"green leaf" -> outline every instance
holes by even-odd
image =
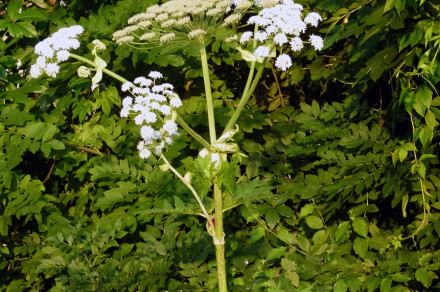
[[[377,235],[378,236],[373,236],[373,237],[368,239],[368,245],[371,249],[380,250],[386,249],[390,246],[390,242],[385,237]]]
[[[347,283],[342,279],[340,279],[336,281],[334,285],[333,291],[336,292],[346,292],[348,288]]]
[[[321,218],[320,218],[316,216],[313,215],[306,217],[306,222],[309,227],[313,229],[322,229],[324,226]]]
[[[383,12],[385,13],[393,8],[395,4],[396,0],[387,0],[385,4]]]
[[[362,257],[366,257],[365,256],[368,250],[368,240],[360,237],[356,237],[354,241],[353,248],[353,249],[355,252],[357,254]]]
[[[357,217],[353,220],[353,230],[360,235],[364,237],[367,237],[368,233],[368,223],[365,218]]]
[[[8,25],[8,30],[11,36],[14,37],[23,37],[21,36],[30,37],[36,37],[37,33],[35,27],[30,23],[29,23],[21,21],[16,23],[10,23],[12,24]]]
[[[65,149],[65,144],[58,140],[52,140],[46,143],[47,144],[53,149],[56,150],[60,150]]]
[[[349,235],[350,222],[348,221],[347,221],[340,223],[335,233],[335,239],[336,243],[341,243],[348,239]]]
[[[285,271],[295,271],[297,269],[297,265],[295,261],[287,258],[283,258],[281,261],[281,265]]]
[[[25,129],[24,130],[24,135],[28,137],[29,138],[34,138],[41,137],[43,136],[45,132],[46,124],[42,122],[37,122],[30,125],[26,125]]]
[[[154,238],[154,236],[147,232],[139,232],[139,235],[143,238],[145,242],[149,243],[154,249],[157,253],[163,256],[165,256],[167,252],[167,250],[165,246],[159,241]]]
[[[306,205],[302,207],[299,215],[299,218],[303,218],[313,213],[314,207],[314,205],[310,203],[311,204],[306,204]]]
[[[251,234],[251,242],[253,243],[257,242],[257,241],[265,236],[265,229],[261,227],[257,227],[259,228],[254,229]]]
[[[43,143],[49,140],[54,136],[57,131],[58,130],[56,126],[52,125],[48,125],[47,129],[46,129],[42,138],[42,141]]]
[[[286,251],[287,251],[286,247],[280,246],[282,247],[275,248],[270,251],[267,256],[267,260],[270,260],[280,258],[285,255]]]
[[[396,273],[391,275],[391,279],[396,282],[407,282],[411,280],[412,278],[412,277],[406,274],[398,273]]]
[[[422,103],[427,109],[429,109],[431,104],[432,98],[432,92],[427,85],[423,84],[418,88],[418,89],[416,93],[416,99]]]
[[[430,130],[434,131],[434,128],[439,125],[434,114],[431,110],[427,110],[425,117],[425,120],[427,125]]]
[[[382,279],[380,286],[380,292],[387,292],[391,290],[392,282],[392,280],[391,279],[387,277],[387,278]]]
[[[279,223],[280,219],[278,212],[274,209],[273,208],[269,208],[267,213],[265,214],[265,218],[269,228],[273,229],[278,223]]]
[[[19,14],[19,12],[22,6],[22,0],[14,0],[16,1],[12,1],[7,7],[7,13],[13,22],[15,22],[16,21]]]
[[[418,268],[415,273],[415,276],[416,280],[420,282],[427,288],[431,286],[432,280],[427,270],[423,268]]]

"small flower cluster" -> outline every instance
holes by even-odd
[[[178,135],[178,129],[173,116],[173,112],[182,105],[180,98],[173,90],[173,86],[170,83],[156,84],[156,80],[162,78],[162,73],[155,71],[151,71],[148,76],[150,78],[142,77],[137,78],[132,82],[123,83],[121,90],[125,92],[128,91],[133,95],[124,98],[122,104],[121,117],[128,117],[130,113],[134,113],[134,120],[136,124],[141,126],[140,132],[142,139],[138,144],[139,156],[144,159],[148,158],[151,154],[160,155],[165,147],[172,145],[172,137]]]
[[[65,61],[70,57],[69,49],[77,49],[80,47],[80,43],[77,38],[84,31],[83,27],[79,25],[63,28],[62,28],[56,32],[50,37],[38,43],[35,47],[35,52],[38,56],[36,63],[31,66],[30,71],[31,78],[36,78],[45,73],[51,77],[55,77],[59,71],[59,67],[58,63]]]
[[[291,0],[263,0],[261,1],[256,1],[257,6],[263,7],[259,14],[249,18],[248,23],[258,25],[261,29],[254,33],[250,31],[243,32],[239,41],[244,44],[253,39],[257,40],[261,45],[255,49],[254,54],[259,59],[269,57],[271,48],[271,41],[274,45],[281,46],[285,44],[289,44],[292,51],[300,51],[303,47],[303,41],[300,37],[301,34],[305,33],[308,25],[316,27],[321,20],[321,16],[314,12],[309,13],[303,20],[302,15],[303,6],[299,4],[295,3]],[[292,66],[292,59],[286,54],[281,54],[276,58],[275,66],[285,71]],[[323,49],[323,41],[321,37],[311,34],[309,40],[312,46],[317,50]]]
[[[230,25],[240,20],[244,11],[253,5],[252,1],[244,1],[234,9],[231,9],[231,0],[172,0],[159,5],[155,5],[147,8],[146,12],[135,15],[128,19],[128,26],[114,33],[112,38],[119,44],[130,43],[136,41],[136,43],[163,43],[172,41],[179,42],[197,41],[201,43],[206,35],[214,35],[221,25],[223,20],[223,25]],[[226,14],[230,15],[223,19]]]

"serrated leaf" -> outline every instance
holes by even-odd
[[[342,279],[340,279],[335,282],[333,292],[346,292],[348,288],[347,283]]]
[[[265,236],[265,229],[261,227],[254,229],[251,234],[251,242],[254,243],[258,241],[260,239]]]
[[[314,205],[310,203],[311,204],[306,204],[306,205],[302,207],[299,215],[300,218],[303,218],[313,213],[314,207]]]
[[[280,219],[280,217],[276,209],[271,208],[266,212],[265,216],[266,222],[267,223],[269,228],[273,229],[278,223]]]
[[[51,147],[49,148],[51,148],[55,150],[60,150],[65,149],[65,144],[58,140],[52,140],[46,143],[47,144]]]
[[[286,251],[287,251],[286,247],[282,247],[275,248],[270,251],[267,256],[266,259],[269,260],[280,258],[285,255]]]
[[[320,218],[316,216],[313,215],[306,217],[306,222],[309,227],[313,229],[322,229],[324,226],[321,218]]]
[[[353,244],[353,249],[355,252],[357,254],[362,257],[364,257],[366,254],[368,250],[368,240],[360,237],[356,237]]]
[[[391,279],[387,277],[387,278],[382,279],[380,286],[380,292],[387,292],[391,290],[392,282],[392,280]]]
[[[287,258],[283,258],[281,261],[281,265],[285,271],[292,271],[296,270],[297,266],[296,262]]]
[[[347,221],[340,223],[335,233],[335,239],[336,243],[341,243],[345,241],[349,237],[349,233],[348,231],[350,227],[350,222],[348,221]]]
[[[360,235],[364,237],[367,237],[368,233],[368,223],[365,218],[357,217],[353,220],[353,230]]]
[[[426,288],[430,287],[432,280],[429,275],[428,271],[423,268],[418,268],[415,273],[415,277],[417,281],[421,282]]]

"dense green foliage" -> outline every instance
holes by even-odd
[[[297,63],[289,71],[280,73],[267,68],[262,81],[238,122],[240,132],[234,137],[240,149],[219,171],[218,180],[225,192],[225,223],[228,283],[231,291],[432,291],[440,289],[440,195],[439,142],[440,98],[438,94],[440,63],[437,59],[440,43],[440,2],[395,0],[363,1],[297,1],[321,13],[325,19],[319,30],[325,37],[325,49],[319,52],[310,49],[294,55]],[[40,0],[30,7],[18,0],[0,4],[0,30],[7,38],[0,46],[0,291],[215,291],[217,282],[214,248],[197,203],[183,183],[158,168],[154,156],[145,161],[137,155],[138,128],[133,121],[119,118],[121,94],[118,82],[106,77],[97,89],[91,92],[91,80],[78,78],[75,69],[81,64],[64,64],[56,79],[31,79],[19,72],[34,62],[33,48],[37,42],[59,28],[77,23],[84,26],[83,45],[98,38],[108,46],[102,56],[111,69],[130,79],[143,72],[159,68],[171,80],[185,103],[179,114],[193,127],[208,137],[201,69],[190,52],[172,48],[144,52],[113,44],[111,34],[125,24],[128,17],[157,2],[153,0],[91,1],[72,0],[62,7]],[[248,71],[239,54],[224,43],[215,40],[209,47],[215,109],[219,124],[224,126],[246,81],[241,78]],[[183,174],[190,169],[194,174],[193,183],[208,206],[213,205],[208,194],[211,184],[205,173],[206,161],[196,156],[202,147],[183,132],[166,155]]]

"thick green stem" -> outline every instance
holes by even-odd
[[[224,134],[232,128],[248,101],[255,89],[262,75],[265,63],[264,61],[258,69],[254,79],[251,86],[247,92],[242,97],[237,107],[233,113],[226,126],[222,134],[223,135]]]
[[[188,125],[183,119],[180,115],[177,115],[177,119],[176,120],[179,125],[189,134],[196,140],[204,146],[205,148],[210,149],[212,146]]]
[[[213,103],[211,87],[210,82],[209,71],[206,52],[204,45],[205,44],[201,44],[200,54],[201,56],[201,62],[204,82],[207,105],[208,119],[208,120],[210,139],[211,144],[215,142],[216,140],[216,136],[215,123]]]
[[[222,192],[217,183],[214,181],[214,193],[215,211],[214,215],[215,223],[215,233],[214,242],[216,254],[217,267],[218,281],[219,292],[227,292],[227,279],[226,272],[225,249],[225,236],[223,228],[223,199]]]

